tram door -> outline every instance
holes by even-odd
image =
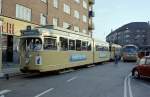
[[[7,38],[7,45],[6,54],[7,54],[6,57],[7,55],[6,60],[8,62],[13,62],[13,36],[12,35],[8,35]]]

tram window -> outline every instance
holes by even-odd
[[[91,44],[92,43],[88,42],[88,46],[87,50],[90,51],[91,51]]]
[[[69,40],[69,50],[75,50],[75,40]]]
[[[96,51],[109,51],[109,48],[108,47],[96,45]]]
[[[81,40],[76,40],[76,49],[77,51],[81,51]]]
[[[21,45],[23,45],[21,46],[25,48],[23,49],[30,50],[41,50],[42,46],[42,42],[40,38],[24,38],[26,39],[21,39],[23,40]]]
[[[60,37],[61,49],[62,50],[64,51],[68,50],[68,39],[66,38]]]
[[[99,50],[100,46],[98,45],[96,45],[96,51],[100,51],[100,48]]]
[[[87,42],[86,41],[82,41],[82,50],[85,51],[87,50]]]
[[[56,39],[54,38],[44,38],[44,45],[43,46],[44,50],[57,50]]]

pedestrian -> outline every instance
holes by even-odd
[[[118,64],[118,56],[119,55],[115,54],[115,64]]]

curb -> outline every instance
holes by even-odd
[[[3,76],[0,76],[0,79],[4,79],[8,80],[13,77],[22,75],[22,73],[20,72],[16,73],[4,73]]]

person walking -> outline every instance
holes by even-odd
[[[115,64],[118,64],[118,56],[119,55],[115,54]]]

